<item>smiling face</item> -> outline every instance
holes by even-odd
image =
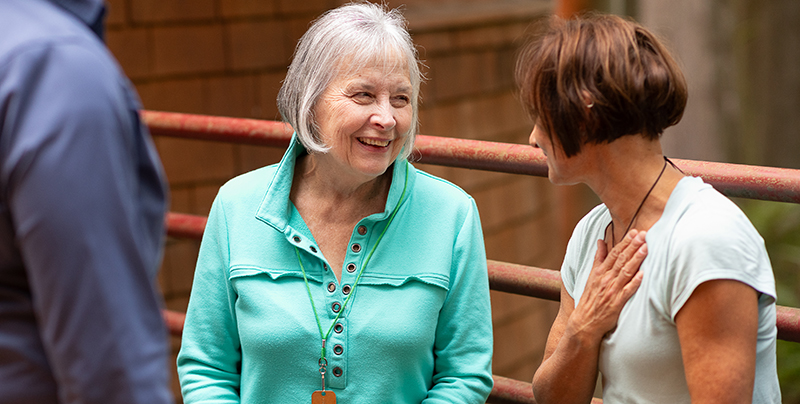
[[[342,178],[351,178],[358,181],[366,182],[383,174],[398,156],[403,147],[404,136],[411,126],[412,116],[412,87],[407,70],[403,69],[386,70],[378,67],[365,67],[356,73],[335,79],[319,99],[314,112],[320,138],[331,149],[326,153],[314,155],[318,163]]]

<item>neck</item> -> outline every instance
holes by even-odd
[[[373,178],[354,178],[343,175],[338,175],[335,171],[322,167],[315,155],[311,154],[298,158],[295,169],[294,180],[292,186],[291,197],[292,201],[301,194],[305,197],[310,197],[318,203],[319,210],[323,211],[329,208],[335,210],[340,214],[344,210],[351,208],[362,214],[365,209],[375,214],[375,208],[382,212],[391,183],[392,169],[387,169],[385,173]]]
[[[609,234],[607,241],[622,239],[629,227],[639,230],[648,230],[660,218],[670,194],[683,175],[665,162],[659,142],[649,140],[637,135],[623,137],[607,144],[596,146],[597,164],[585,181],[601,199],[611,214],[614,232]]]

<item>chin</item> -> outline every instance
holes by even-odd
[[[387,166],[379,167],[365,167],[360,170],[359,171],[364,175],[372,178],[376,178],[386,173],[389,167],[388,164]]]
[[[569,180],[558,176],[551,171],[549,171],[548,174],[548,178],[550,182],[554,185],[574,185],[578,183],[578,182]]]

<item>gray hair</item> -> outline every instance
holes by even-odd
[[[328,11],[314,21],[309,29],[300,39],[286,77],[279,92],[277,102],[281,117],[295,129],[300,141],[309,152],[326,152],[330,149],[321,139],[314,117],[314,109],[319,98],[332,82],[341,75],[347,76],[369,65],[375,64],[387,69],[407,68],[412,88],[411,100],[412,112],[411,124],[407,133],[401,135],[405,136],[402,157],[407,158],[411,154],[418,126],[418,106],[419,90],[422,79],[417,53],[406,27],[406,21],[398,9],[388,10],[386,6],[366,3],[349,3]]]

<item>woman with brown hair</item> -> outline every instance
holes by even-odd
[[[553,19],[519,57],[517,73],[522,99],[535,123],[530,142],[546,154],[550,180],[555,184],[586,183],[604,202],[585,216],[574,230],[562,267],[561,308],[549,335],[543,362],[532,380],[538,403],[589,403],[600,373],[605,403],[780,403],[775,357],[776,338],[775,283],[763,241],[744,214],[733,203],[698,178],[687,176],[663,155],[659,139],[664,129],[680,121],[687,99],[686,84],[678,65],[654,35],[638,24],[615,16],[594,15],[572,20]]]

